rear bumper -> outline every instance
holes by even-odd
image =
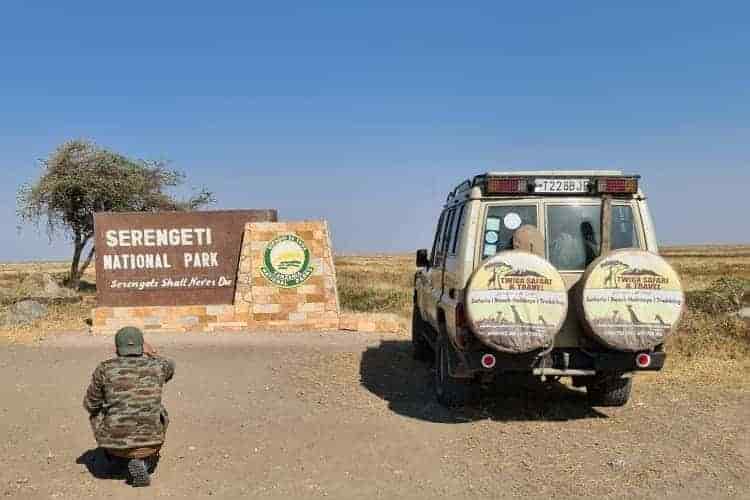
[[[458,355],[463,361],[462,365],[471,374],[501,372],[529,372],[537,374],[562,375],[585,375],[594,372],[623,372],[658,371],[662,369],[665,363],[666,357],[665,352],[648,352],[651,361],[647,367],[642,367],[637,364],[636,357],[643,352],[597,351],[586,351],[579,349],[561,349],[552,349],[548,352],[539,351],[525,354],[509,354],[494,352],[490,350],[480,350],[468,352],[462,352]],[[488,354],[495,356],[495,365],[491,368],[486,368],[482,363],[482,357]]]

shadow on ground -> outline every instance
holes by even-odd
[[[85,465],[92,476],[98,479],[126,480],[127,476],[124,469],[108,459],[104,451],[100,448],[87,450],[76,460],[76,464]]]
[[[481,401],[476,406],[454,409],[443,408],[434,397],[432,366],[412,360],[411,342],[405,341],[382,341],[379,346],[369,348],[363,353],[360,368],[361,383],[369,391],[388,402],[390,410],[405,416],[437,423],[460,423],[488,419],[500,421],[562,421],[592,418],[609,418],[606,414],[600,412],[589,405],[585,393],[558,383],[541,383],[537,377],[507,377],[497,383],[483,388]]]

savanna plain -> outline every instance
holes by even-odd
[[[293,497],[364,498],[504,497],[525,496],[557,498],[750,498],[750,321],[740,313],[750,307],[750,246],[708,246],[665,247],[662,252],[681,275],[687,294],[687,311],[677,333],[668,340],[668,364],[663,372],[637,376],[631,402],[623,408],[589,407],[583,392],[561,383],[543,384],[533,380],[502,381],[485,388],[480,404],[465,409],[445,410],[433,398],[431,366],[412,361],[409,338],[414,262],[412,255],[337,256],[336,262],[342,310],[394,316],[402,326],[400,333],[378,334],[351,332],[272,334],[150,335],[149,340],[178,363],[178,371],[164,398],[173,418],[162,459],[151,489],[133,490],[105,472],[80,401],[95,365],[112,354],[112,338],[89,335],[87,324],[95,298],[94,275],[89,271],[80,292],[83,300],[51,304],[40,318],[24,325],[5,324],[0,330],[0,447],[0,495],[10,498],[123,498],[158,497],[203,498]],[[46,274],[62,281],[67,264],[58,262],[0,263],[0,317],[5,317],[25,291],[30,275]]]

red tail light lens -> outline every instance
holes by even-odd
[[[635,177],[611,177],[609,178],[604,178],[598,179],[597,188],[599,193],[612,194],[633,194],[637,193],[638,187],[638,179]]]
[[[484,368],[489,369],[494,368],[496,364],[496,359],[494,355],[492,354],[484,354],[481,358],[481,363]]]
[[[649,354],[645,353],[641,353],[636,356],[636,366],[640,368],[646,368],[650,366],[651,362],[651,358]]]
[[[486,190],[488,194],[501,194],[524,193],[528,192],[528,182],[526,178],[513,178],[489,177],[487,180]]]

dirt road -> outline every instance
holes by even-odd
[[[111,354],[112,339],[64,335],[37,347],[0,346],[0,496],[15,498],[251,498],[327,497],[332,498],[537,497],[750,498],[750,387],[694,387],[688,383],[660,383],[658,378],[638,379],[632,403],[622,409],[592,409],[582,394],[560,385],[496,388],[488,393],[479,407],[462,411],[446,411],[433,401],[430,369],[412,361],[406,339],[350,334],[154,337],[152,343],[178,362],[177,378],[167,386],[166,401],[172,421],[163,458],[151,489],[134,490],[115,479],[101,478],[101,464],[80,402],[95,364]]]

